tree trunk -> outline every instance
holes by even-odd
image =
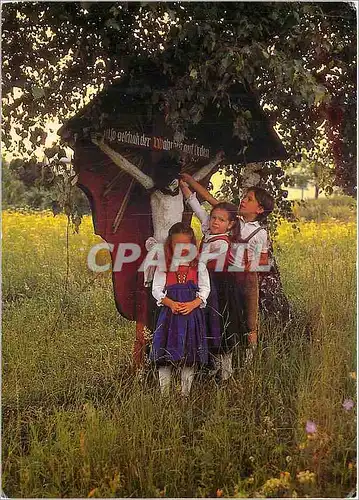
[[[319,195],[319,186],[317,185],[315,185],[315,199],[318,199]]]

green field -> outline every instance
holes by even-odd
[[[315,198],[315,189],[314,185],[308,184],[307,188],[303,190],[299,188],[285,187],[288,192],[288,200],[301,200],[303,195],[303,199],[307,200]],[[211,181],[213,185],[213,194],[219,191],[221,187],[225,175],[221,172],[217,172],[211,177]],[[322,191],[319,195],[320,198],[324,198],[326,195]]]
[[[78,234],[69,233],[68,268],[66,252],[66,219],[46,213],[3,212],[3,314],[2,370],[3,382],[2,417],[2,487],[8,497],[294,497],[344,497],[356,486],[356,406],[349,408],[356,395],[356,337],[355,294],[356,228],[354,222],[302,222],[298,233],[287,222],[281,225],[276,243],[276,251],[286,292],[297,312],[297,320],[284,330],[278,325],[262,318],[260,347],[252,364],[247,369],[238,363],[233,381],[226,387],[217,388],[213,381],[195,382],[190,400],[183,402],[175,389],[168,399],[161,398],[154,377],[141,378],[130,370],[135,325],[119,317],[114,304],[110,272],[97,276],[86,268],[87,251],[100,238],[93,236],[90,218],[86,218]],[[308,421],[315,423],[314,432],[306,432]],[[311,328],[310,338],[304,328],[309,320]],[[106,262],[109,256],[104,252],[99,259]]]

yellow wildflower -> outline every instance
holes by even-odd
[[[280,473],[280,478],[285,481],[289,481],[291,477],[290,473],[286,471]]]
[[[304,484],[314,484],[316,479],[315,478],[315,473],[308,471],[310,470],[306,470],[304,471],[300,471],[297,475],[297,479],[299,483]]]

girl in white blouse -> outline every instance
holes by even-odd
[[[232,359],[234,348],[238,345],[245,348],[246,359],[250,360],[257,342],[258,314],[258,300],[259,296],[258,281],[258,272],[268,267],[268,253],[267,232],[260,224],[272,211],[274,207],[274,198],[263,189],[258,187],[250,187],[238,208],[238,223],[233,227],[228,262],[228,270],[226,280],[228,284],[228,325],[222,337],[221,375],[223,380],[227,379],[233,374]],[[182,180],[199,194],[215,208],[220,206],[220,202],[188,174],[182,174]],[[242,312],[238,315],[238,311]]]
[[[212,373],[220,375],[222,381],[229,378],[231,374],[231,359],[228,359],[227,348],[228,343],[233,344],[238,336],[245,331],[244,305],[237,293],[235,285],[228,275],[228,269],[230,254],[230,235],[237,225],[237,206],[227,202],[219,202],[214,206],[209,214],[200,204],[195,194],[189,188],[186,182],[180,180],[180,186],[185,199],[201,222],[203,237],[201,244],[201,260],[206,262],[210,274],[211,292],[207,302],[205,314],[209,340],[209,348],[211,356]],[[221,342],[214,344],[212,337],[216,342],[218,329],[220,333]]]
[[[210,292],[210,284],[208,272],[205,265],[198,262],[197,255],[190,261],[184,259],[174,262],[175,249],[177,245],[192,246],[197,254],[195,237],[192,227],[180,222],[173,225],[170,230],[164,246],[165,270],[157,266],[154,276],[152,287],[152,293],[159,308],[159,314],[154,333],[150,359],[155,362],[158,368],[161,393],[168,392],[173,367],[177,365],[181,366],[181,383],[182,395],[187,396],[189,395],[196,366],[208,364],[209,354],[206,327],[203,310]],[[187,255],[182,252],[182,256]]]

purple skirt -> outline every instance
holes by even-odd
[[[155,362],[158,366],[177,363],[188,365],[201,364],[207,364],[209,359],[208,344],[205,319],[203,309],[199,307],[195,308],[189,315],[173,314],[170,308],[165,306],[161,306],[156,326],[153,337],[153,342],[150,354],[150,360]],[[166,287],[167,293],[167,297],[178,302],[188,302],[194,300],[198,291],[198,286],[191,281],[184,284],[176,284]]]

